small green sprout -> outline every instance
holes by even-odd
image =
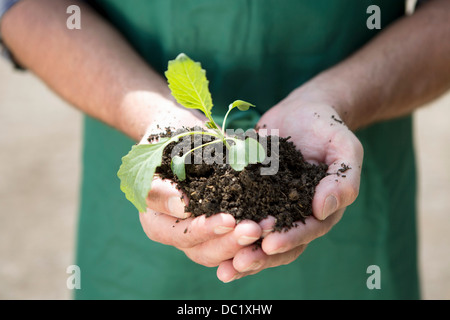
[[[221,130],[215,122],[211,113],[213,105],[205,70],[202,69],[200,63],[192,61],[187,55],[180,53],[176,59],[168,62],[168,69],[165,73],[172,94],[179,104],[187,108],[201,110],[208,120],[204,126],[211,131],[190,131],[181,133],[170,138],[161,138],[157,143],[133,146],[129,153],[122,158],[122,164],[118,172],[118,176],[121,181],[121,189],[125,194],[127,199],[133,203],[140,212],[144,212],[147,206],[146,200],[157,167],[161,165],[164,150],[171,142],[178,142],[180,138],[197,134],[212,136],[213,140],[189,150],[181,156],[174,156],[171,161],[171,170],[181,181],[186,179],[185,160],[190,153],[206,146],[221,143],[228,149],[229,163],[234,170],[241,171],[250,163],[263,162],[266,156],[263,146],[255,139],[248,137],[244,140],[225,135],[226,121],[229,114],[235,108],[241,111],[247,111],[253,104],[241,100],[237,100],[231,103],[224,118]]]

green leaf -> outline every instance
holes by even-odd
[[[229,163],[232,168],[237,171],[241,171],[248,165],[248,161],[246,159],[245,155],[245,151],[246,145],[244,140],[237,139],[232,141],[236,142],[230,147],[229,152]]]
[[[264,147],[255,139],[248,137],[245,141],[246,154],[246,158],[249,164],[250,163],[262,163],[265,159],[266,155]]]
[[[125,194],[127,199],[135,205],[139,212],[145,212],[147,207],[146,199],[150,190],[153,177],[157,167],[161,165],[164,148],[172,139],[164,138],[157,143],[141,145],[134,145],[128,154],[122,158],[122,164],[117,175],[121,181],[120,188]]]
[[[218,129],[216,124],[213,121],[209,121],[205,123],[206,128],[211,129]]]
[[[235,108],[236,107],[241,111],[247,111],[250,107],[254,107],[256,106],[248,102],[241,100],[237,100],[235,101],[229,105],[229,110],[231,110]]]
[[[239,140],[241,139],[232,140],[236,143],[230,147],[229,152],[229,163],[232,168],[237,171],[241,171],[249,164],[259,163],[263,162],[266,156],[264,147],[255,139],[249,137],[245,140]]]
[[[180,181],[182,181],[186,179],[185,164],[185,156],[179,157],[181,156],[175,156],[172,158],[171,165],[171,169],[173,173],[177,176]]]
[[[211,95],[208,88],[209,83],[206,77],[206,72],[201,68],[201,64],[192,60],[186,54],[180,53],[175,60],[168,61],[168,69],[165,73],[165,75],[168,80],[170,89],[177,102],[187,108],[196,109],[201,110],[211,121],[211,110],[213,106]]]

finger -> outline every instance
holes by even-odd
[[[272,232],[265,237],[262,242],[262,250],[268,255],[273,255],[289,251],[301,245],[309,244],[313,240],[326,234],[341,218],[345,209],[341,209],[336,212],[324,220],[317,220],[315,217],[311,216],[305,219],[305,223],[300,222],[296,222],[297,226],[292,228],[285,232]]]
[[[270,135],[274,135],[279,136],[279,129],[270,128],[266,128],[266,125],[263,125],[263,127],[260,127],[258,122],[258,124],[255,130],[258,134],[261,137],[265,137]]]
[[[190,216],[190,212],[185,212],[185,207],[188,203],[187,197],[182,194],[181,191],[176,188],[176,184],[172,181],[168,180],[164,180],[158,177],[157,177],[152,180],[152,185],[147,198],[147,204],[148,208],[158,212],[163,213],[179,218],[184,219]]]
[[[302,245],[285,253],[269,256],[264,253],[260,248],[256,250],[249,247],[244,248],[238,252],[234,258],[223,262],[219,266],[217,270],[217,275],[218,279],[226,283],[246,276],[255,274],[265,269],[288,264],[294,261],[302,254],[306,247],[306,245]]]
[[[269,260],[271,257],[264,253],[261,247],[246,247],[237,252],[232,261],[233,268],[239,273],[243,273],[255,271],[261,269],[264,265],[267,266],[269,265]]]
[[[217,269],[217,270],[216,274],[219,280],[225,283],[227,283],[235,280],[238,279],[239,275],[240,275],[238,271],[234,269],[232,259],[230,259],[220,263]]]
[[[268,255],[260,248],[257,249],[248,247],[244,248],[237,253],[233,259],[233,265],[234,269],[240,273],[244,273],[258,271],[258,272],[264,269],[283,265],[288,264],[294,261],[305,249],[307,245],[300,245],[286,252],[278,254],[272,255]]]
[[[229,214],[219,213],[207,218],[205,215],[194,218],[189,218],[181,220],[171,216],[149,209],[144,213],[140,213],[140,218],[141,224],[147,236],[152,240],[160,243],[174,246],[178,248],[188,248],[196,246],[206,241],[213,239],[233,230],[236,224],[234,217]]]
[[[363,149],[357,138],[352,135],[343,135],[337,134],[331,139],[332,146],[325,162],[329,164],[326,178],[325,176],[316,187],[312,205],[313,214],[318,220],[323,220],[339,209],[345,208],[355,201],[359,193],[360,179],[363,156]]]
[[[355,201],[359,193],[360,177],[360,169],[357,164],[354,164],[340,160],[329,166],[328,172],[328,176],[324,177],[316,187],[312,205],[313,214],[318,220],[323,220],[338,210],[347,207]],[[341,168],[341,163],[348,165],[350,169],[342,173],[338,173]]]
[[[274,227],[276,223],[276,218],[272,216],[268,216],[268,217],[264,219],[259,222],[259,226],[260,226],[262,230],[262,233],[261,237],[263,238],[268,235],[268,234],[274,230]]]
[[[235,256],[236,253],[244,247],[248,246],[261,238],[262,230],[256,222],[248,220],[244,220],[239,223],[232,232],[226,234],[221,237],[212,239],[202,243],[197,246],[184,250],[185,254],[192,260],[202,265],[210,267],[217,266],[222,262]]]

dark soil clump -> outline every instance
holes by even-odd
[[[182,155],[182,148],[178,149],[183,143],[197,146],[203,144],[195,139],[203,139],[203,143],[208,142],[211,137],[200,135],[196,135],[177,143],[172,143],[165,149],[162,164],[156,171],[163,179],[170,179],[177,183],[179,188],[189,199],[189,203],[185,210],[195,216],[204,214],[208,216],[221,212],[231,213],[239,221],[249,219],[258,222],[270,215],[276,218],[275,231],[287,230],[295,226],[295,222],[302,221],[312,214],[312,201],[316,187],[320,180],[327,175],[328,166],[324,164],[316,165],[305,162],[301,153],[288,138],[277,137],[274,141],[278,141],[278,153],[271,149],[272,136],[258,138],[260,142],[267,147],[267,154],[271,161],[278,161],[279,167],[276,174],[266,175],[261,175],[261,168],[270,167],[270,163],[265,163],[250,164],[243,170],[239,172],[232,169],[226,160],[226,148],[221,143],[215,144],[196,150],[201,152],[193,152],[191,158],[187,157],[186,166],[186,179],[180,182],[170,169],[171,155]],[[211,154],[216,160],[222,158],[223,162],[206,163],[202,151],[206,154]],[[199,128],[184,129],[176,131],[176,134],[188,130],[199,130]],[[174,133],[168,130],[163,136],[167,136]]]

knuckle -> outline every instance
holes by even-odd
[[[331,229],[323,223],[321,224],[321,228],[318,229],[316,236],[316,238],[319,238],[323,236],[328,233],[328,231]]]
[[[201,263],[203,266],[208,267],[216,267],[220,264],[216,261],[214,261],[204,260],[203,263]]]
[[[200,216],[195,218],[188,218],[190,222],[188,226],[184,229],[180,243],[183,248],[191,248],[200,244],[206,241],[205,234],[205,216]]]
[[[188,237],[183,238],[181,235],[180,238],[178,242],[178,248],[183,249],[181,250],[191,249],[193,248],[197,245],[197,241],[194,239],[196,238]],[[185,234],[184,230],[183,232],[183,236]]]
[[[197,250],[191,250],[187,249],[189,250],[182,250],[189,259],[198,264],[202,265],[206,267],[216,267],[221,263],[212,258],[204,254],[200,254]]]
[[[359,194],[359,186],[354,184],[349,184],[347,188],[346,189],[346,199],[347,205],[355,201]]]
[[[330,231],[332,227],[329,223],[325,223],[325,221],[321,221],[314,235],[314,238],[309,241],[308,243],[318,238],[322,237],[328,233]],[[304,248],[302,247],[296,247],[302,250],[304,250]],[[326,218],[329,219],[330,217]]]
[[[202,248],[210,239],[203,228],[201,223],[196,222],[198,218],[188,218],[185,225],[184,224],[180,230],[179,228],[179,233],[175,235],[176,242],[180,248],[187,249],[191,249],[196,247],[198,249]]]
[[[307,245],[300,245],[295,248],[288,251],[282,254],[284,256],[278,261],[277,265],[287,265],[291,263],[297,259],[304,250],[306,246]]]
[[[357,156],[361,157],[362,158],[364,154],[364,149],[362,144],[357,138],[355,144],[355,149]]]
[[[146,235],[150,240],[168,245],[167,241],[163,240],[167,237],[164,237],[164,228],[160,227],[158,222],[159,218],[162,214],[152,210],[148,210],[148,212],[140,215],[141,225]],[[143,215],[153,215],[150,217],[146,217]]]
[[[149,239],[156,242],[162,242],[161,237],[159,233],[159,232],[158,228],[154,228],[150,226],[146,226],[145,228],[144,226],[144,231]]]

